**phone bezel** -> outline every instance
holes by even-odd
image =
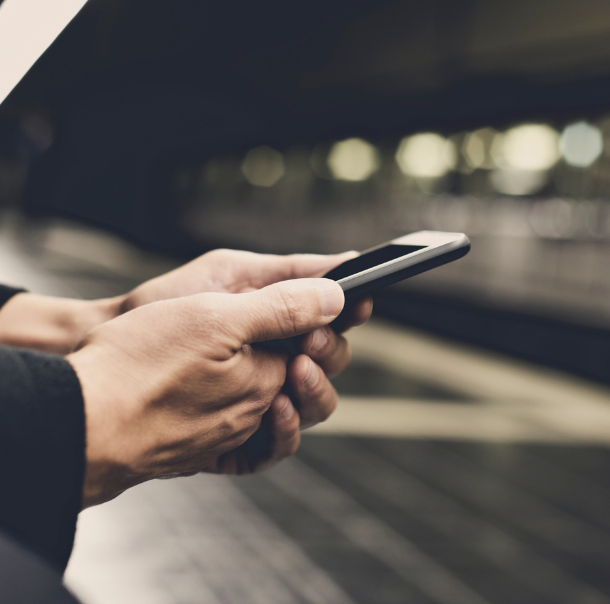
[[[470,246],[470,242],[467,236],[462,233],[441,232],[433,231],[419,231],[395,239],[364,251],[360,255],[368,253],[389,245],[406,245],[423,246],[421,250],[411,252],[397,258],[353,274],[337,281],[346,293],[355,288],[361,289],[368,284],[402,272],[419,264],[428,264],[432,261],[438,260],[447,255],[447,262],[466,254]],[[463,253],[456,254],[460,249]]]

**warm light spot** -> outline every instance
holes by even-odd
[[[558,160],[560,156],[559,149],[559,135],[554,129],[546,125],[536,124],[526,124],[511,129],[497,139],[492,146],[492,153],[495,163],[502,168],[520,171],[542,171],[550,169]]]
[[[493,142],[497,134],[496,131],[490,128],[482,128],[466,135],[462,148],[462,153],[468,165],[471,169],[490,169],[495,166],[490,153]]]
[[[285,174],[285,168],[282,154],[268,146],[262,146],[250,150],[246,155],[242,164],[241,169],[245,177],[250,184],[261,187],[270,187],[276,184]]]
[[[546,185],[549,179],[548,172],[546,171],[519,170],[503,168],[492,171],[490,175],[490,181],[495,190],[501,193],[508,195],[517,196],[530,195],[538,192]]]
[[[454,143],[435,133],[421,133],[403,139],[400,144],[396,153],[396,160],[401,170],[404,174],[418,178],[438,178],[444,175],[450,170],[455,168],[457,161],[457,155]]]
[[[328,157],[328,165],[335,179],[350,181],[363,181],[369,178],[379,167],[379,159],[377,151],[375,147],[369,143],[359,138],[351,138],[344,141],[336,143],[333,146]]]

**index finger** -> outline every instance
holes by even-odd
[[[313,263],[303,262],[299,257],[300,255],[295,255],[295,268],[298,267],[298,272],[308,270],[310,272],[299,276],[318,277],[323,277],[328,272],[341,264],[360,255],[355,251],[348,251],[339,254],[324,256],[320,257],[326,259],[325,263],[320,262],[315,265]]]
[[[265,255],[247,254],[248,261],[235,265],[234,270],[239,271],[240,279],[247,281],[254,289],[259,289],[273,283],[293,279],[313,277],[321,277],[340,264],[358,255],[358,252],[346,252],[338,254],[330,255],[306,254],[293,254],[284,256],[278,255]]]

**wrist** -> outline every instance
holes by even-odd
[[[85,339],[85,344],[81,349],[66,356],[66,360],[71,364],[79,380],[84,401],[86,442],[86,467],[83,488],[82,509],[109,501],[127,489],[155,476],[139,471],[138,463],[140,440],[138,433],[133,430],[134,416],[138,416],[138,397],[124,376],[124,362],[113,355],[106,354],[102,346],[92,345]]]
[[[120,313],[122,298],[117,298],[89,301],[41,296],[28,293],[20,293],[11,298],[0,311],[0,344],[61,354],[67,354],[76,348],[87,332],[98,325],[115,317]]]
[[[88,332],[101,324],[111,320],[121,314],[121,305],[122,297],[86,301],[80,300],[62,300],[61,305],[58,305],[52,318],[47,341],[56,348],[55,352],[62,354],[67,354],[73,351],[80,343]]]
[[[123,313],[122,307],[125,296],[116,296],[118,297],[96,300],[84,301],[79,310],[73,316],[70,332],[70,337],[75,343],[71,350],[75,348],[89,331],[98,326],[117,317]]]

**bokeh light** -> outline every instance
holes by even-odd
[[[536,193],[546,185],[549,179],[547,171],[542,171],[510,169],[503,168],[503,169],[494,170],[490,175],[490,182],[496,191],[503,194],[517,196],[530,195]]]
[[[328,165],[335,179],[357,182],[367,180],[379,167],[379,158],[377,150],[373,145],[359,138],[351,138],[344,141],[338,142],[334,144],[328,157]]]
[[[490,153],[492,144],[498,132],[491,128],[482,128],[470,133],[465,136],[462,148],[462,153],[469,168],[474,169],[490,169],[494,167],[494,163]]]
[[[435,133],[420,133],[403,139],[400,144],[396,153],[396,160],[402,172],[406,175],[418,178],[439,178],[443,176],[449,171],[455,168],[457,161],[457,153],[454,143]]]
[[[276,184],[285,174],[285,167],[282,154],[267,145],[252,149],[247,153],[241,166],[242,172],[249,183],[255,186],[262,187],[270,187]]]
[[[526,124],[509,129],[504,135],[497,137],[492,146],[492,153],[495,163],[502,168],[521,171],[542,171],[550,169],[558,160],[560,156],[559,147],[559,135],[554,129],[547,125],[539,124]]]
[[[560,150],[566,163],[572,166],[584,168],[589,167],[601,154],[603,150],[603,138],[600,129],[593,125],[584,121],[580,121],[569,125],[565,128],[561,136],[559,143]]]

